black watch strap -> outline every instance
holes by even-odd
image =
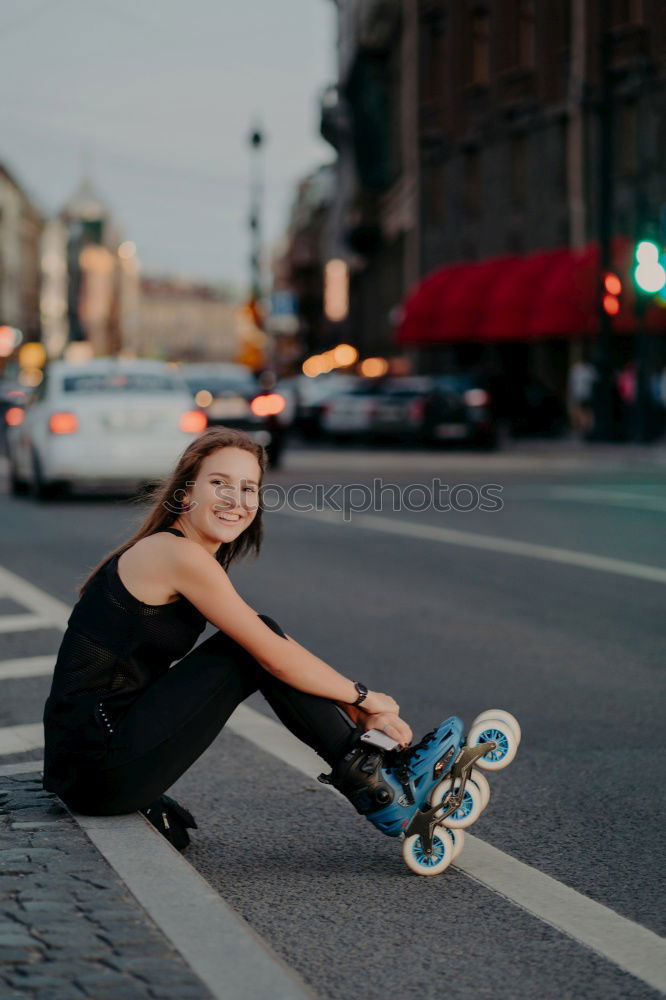
[[[356,681],[354,685],[358,693],[357,699],[352,703],[354,707],[359,707],[368,695],[368,687],[360,682]]]

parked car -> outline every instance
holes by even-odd
[[[359,382],[357,376],[343,373],[331,373],[311,377],[300,375],[288,380],[296,395],[296,410],[294,418],[295,429],[307,440],[316,440],[323,435],[322,421],[323,410],[329,399]]]
[[[209,425],[222,425],[242,430],[251,430],[256,426],[250,406],[251,401],[259,393],[259,387],[250,369],[243,365],[228,363],[181,363],[177,369],[191,391],[195,402],[206,414]]]
[[[433,389],[433,379],[427,376],[402,376],[385,378],[379,384],[371,414],[369,432],[376,439],[385,439],[420,440],[423,435],[423,425],[426,402]]]
[[[433,376],[431,389],[424,401],[422,423],[422,437],[428,443],[442,443],[461,442],[484,448],[495,448],[498,440],[496,421],[493,411],[491,394],[483,378],[469,373],[453,373]]]
[[[205,429],[207,422],[203,412],[194,408],[188,387],[168,363],[139,359],[95,358],[81,363],[54,361],[45,369],[43,381],[31,395],[21,424],[8,427],[7,439],[11,490],[16,496],[32,491],[38,499],[45,499],[75,484],[141,484],[157,480],[167,474],[188,443]]]
[[[381,384],[381,379],[356,377],[353,384],[345,388],[340,388],[329,398],[324,401],[321,407],[321,427],[324,434],[338,441],[367,437],[371,434],[373,417],[376,411],[377,399]]]

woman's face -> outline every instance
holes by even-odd
[[[253,522],[258,509],[261,472],[257,459],[247,451],[232,446],[222,448],[208,455],[202,462],[194,484],[187,487],[183,503],[191,508],[179,515],[178,524],[187,536],[198,540],[212,552],[216,552],[220,545],[234,541]]]

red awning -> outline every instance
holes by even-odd
[[[599,250],[597,244],[590,244],[582,250],[558,249],[536,253],[525,257],[508,256],[442,268],[430,274],[412,290],[404,305],[403,319],[398,331],[398,344],[414,344],[498,341],[529,341],[549,338],[596,335],[599,324]],[[632,243],[627,237],[615,237],[612,248],[614,269],[623,281],[620,313],[613,320],[613,329],[619,333],[633,333],[636,325],[633,307],[633,285],[630,272]],[[648,329],[666,331],[666,310],[654,305],[647,312]]]
[[[562,251],[556,250],[514,259],[511,265],[503,268],[497,280],[488,294],[482,322],[479,328],[481,339],[493,341],[520,339],[527,327],[527,322],[540,291],[544,277],[562,255]]]

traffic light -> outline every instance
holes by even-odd
[[[620,311],[621,306],[620,297],[622,290],[622,283],[618,275],[612,272],[607,272],[604,277],[603,286],[604,292],[602,302],[603,308],[605,313],[610,316],[616,316]]]
[[[636,263],[634,271],[634,280],[639,290],[646,294],[652,295],[660,292],[666,283],[666,270],[660,260],[660,247],[654,240],[646,239],[637,243],[635,250],[635,257]]]

